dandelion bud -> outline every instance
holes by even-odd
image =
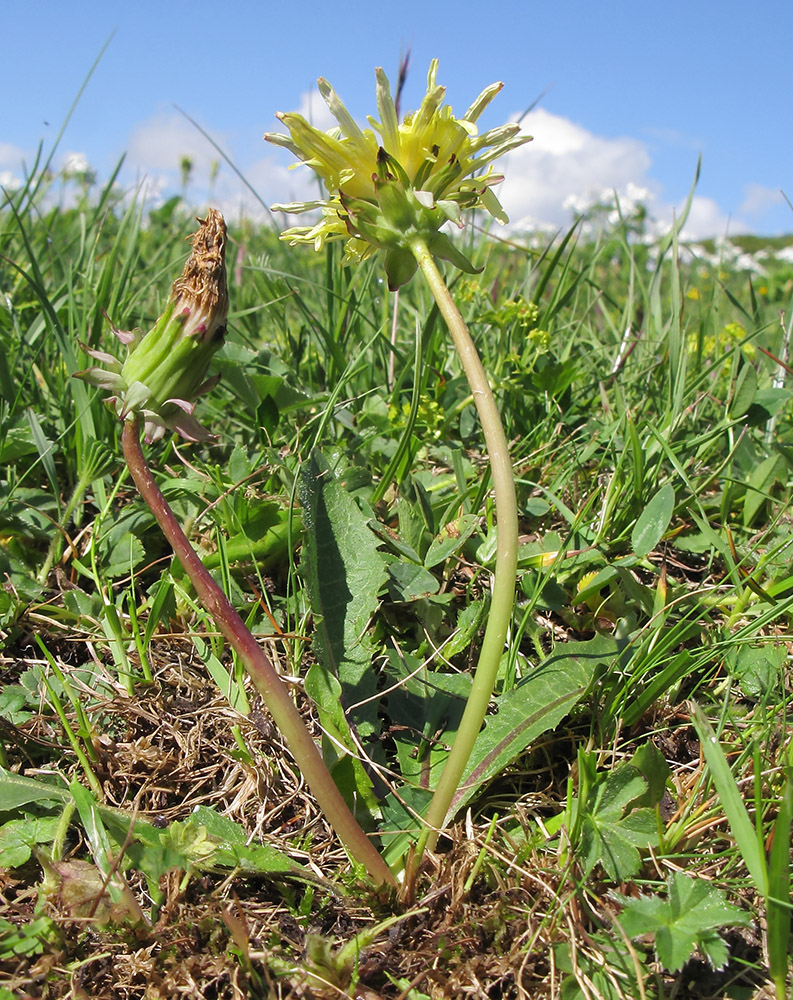
[[[193,416],[196,399],[217,384],[218,378],[205,379],[211,358],[222,345],[225,337],[228,302],[225,263],[226,229],[221,212],[211,209],[192,238],[192,250],[181,276],[174,284],[166,308],[153,328],[139,340],[134,334],[115,331],[117,337],[130,348],[123,364],[107,353],[86,349],[88,353],[105,365],[76,373],[78,377],[115,393],[107,400],[122,420],[137,414],[143,418],[145,439],[150,443],[162,437],[168,428],[190,441],[211,437]]]

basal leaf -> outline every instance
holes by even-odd
[[[650,806],[657,806],[662,800],[671,771],[664,755],[653,743],[648,742],[641,745],[631,759],[630,763],[639,771],[647,783],[647,792],[639,801],[639,805]]]
[[[237,867],[262,874],[287,873],[297,874],[306,870],[271,844],[251,844],[245,830],[237,823],[206,806],[197,806],[191,817],[203,827],[218,846],[211,859],[214,864],[231,867]]]
[[[634,552],[639,556],[645,556],[655,548],[669,525],[675,505],[675,493],[671,484],[667,483],[653,496],[636,522],[631,535],[631,540]]]
[[[610,662],[619,653],[616,641],[611,636],[599,635],[589,641],[566,643],[561,652],[552,654],[514,688],[498,699],[496,715],[488,716],[475,744],[469,765],[460,787],[453,800],[451,809],[456,812],[474,795],[478,788],[515,760],[537,736],[559,724],[589,688],[596,666]]]
[[[411,602],[437,593],[439,589],[439,580],[424,567],[411,562],[395,561],[388,565],[389,583],[389,593],[393,601],[402,602]]]
[[[425,815],[432,794],[428,789],[406,786],[402,786],[397,795],[390,793],[384,801],[380,835],[383,846],[383,857],[392,868],[401,865],[410,846],[415,843],[417,831],[422,827],[421,817]]]
[[[784,465],[778,454],[775,453],[751,468],[747,483],[747,491],[743,500],[743,523],[745,527],[751,526],[762,509],[779,475],[779,469]]]
[[[379,730],[377,714],[377,678],[372,666],[372,647],[368,634],[369,623],[378,606],[378,595],[386,580],[385,562],[365,517],[353,498],[336,478],[323,456],[316,452],[302,471],[298,492],[304,513],[305,535],[301,568],[306,581],[316,625],[313,646],[319,667],[327,676],[323,679],[313,675],[309,693],[318,697],[317,705],[322,723],[331,727],[337,740],[354,759],[360,756],[360,746],[374,741]],[[357,788],[349,791],[366,800],[371,799],[371,783],[361,767],[354,767]],[[340,686],[340,693],[334,689],[333,678]]]
[[[457,619],[457,630],[450,638],[444,647],[444,653],[447,658],[461,652],[470,645],[476,633],[484,622],[488,606],[488,602],[483,598],[471,602],[462,609]]]
[[[424,563],[425,567],[429,569],[444,561],[461,547],[479,525],[479,517],[471,514],[465,514],[443,526],[439,534],[431,543],[425,556]]]
[[[71,797],[64,785],[53,785],[39,779],[26,778],[0,767],[0,812],[10,812],[26,804],[34,802],[65,802]]]
[[[33,713],[28,691],[19,684],[6,684],[0,691],[0,716],[17,726],[29,718]]]
[[[595,804],[595,809],[602,820],[613,822],[621,819],[627,810],[646,794],[649,785],[636,767],[629,765],[619,767],[608,773],[599,788]]]
[[[389,676],[403,676],[412,667],[408,676],[390,691],[387,697],[388,710],[401,773],[406,784],[431,790],[436,785],[456,733],[471,686],[470,676],[466,674],[436,673],[427,668],[417,669],[421,662],[404,653],[401,657],[391,657],[389,663]]]
[[[211,807],[197,806],[186,821],[171,824],[164,829],[119,810],[100,807],[105,826],[118,845],[126,843],[124,859],[156,881],[169,870],[194,868],[202,870],[238,869],[262,875],[300,874],[305,869],[271,844],[249,844],[247,832],[235,821],[219,814]]]
[[[726,943],[719,933],[713,931],[705,932],[698,937],[697,944],[698,948],[706,958],[711,967],[715,970],[721,970],[725,968],[729,960],[729,951]]]
[[[758,385],[756,371],[751,363],[745,361],[736,379],[732,398],[728,408],[730,418],[734,420],[746,414],[756,397]]]
[[[124,882],[118,873],[113,859],[117,856],[117,846],[111,839],[101,813],[101,807],[93,793],[75,780],[70,783],[69,790],[76,806],[94,864],[106,883],[111,899],[117,903],[122,901],[124,893]]]
[[[40,916],[26,923],[19,925],[0,917],[0,958],[7,959],[12,956],[27,957],[40,954],[58,940],[58,930],[55,923],[50,917]],[[0,1000],[19,1000],[20,994],[0,986]]]
[[[336,676],[318,662],[314,662],[305,676],[305,691],[317,708],[325,736],[323,751],[324,758],[333,778],[359,822],[367,829],[373,826],[373,818],[379,811],[372,779],[361,761],[344,705],[342,685]]]
[[[367,634],[368,625],[378,606],[378,595],[386,580],[385,563],[365,517],[352,497],[337,480],[323,457],[316,452],[303,471],[300,484],[300,500],[304,510],[306,530],[301,568],[305,576],[316,621],[315,653],[324,668],[339,677],[348,705],[368,698],[376,692],[376,678],[371,668],[371,646]],[[356,714],[360,726],[369,723],[367,735],[376,729],[376,705],[370,704],[366,710]]]
[[[131,568],[135,567],[144,558],[145,552],[142,544],[138,537],[128,531],[114,544],[106,556],[105,571],[109,577],[114,578],[129,573]]]

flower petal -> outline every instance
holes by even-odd
[[[497,82],[492,84],[481,92],[468,109],[463,117],[470,122],[475,122],[484,110],[503,88],[503,82]]]
[[[364,135],[352,116],[327,80],[319,78],[317,82],[318,88],[329,109],[339,123],[345,136],[355,142],[365,145]]]
[[[391,94],[389,81],[382,68],[377,67],[376,72],[376,78],[377,84],[376,93],[378,112],[380,116],[380,131],[383,138],[383,144],[387,150],[397,156],[399,149],[399,125],[395,106]]]
[[[324,201],[310,201],[308,202],[274,203],[270,207],[272,211],[290,214],[297,214],[320,209],[327,203]]]

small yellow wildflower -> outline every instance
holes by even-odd
[[[535,303],[527,301],[523,296],[519,295],[502,303],[497,309],[489,309],[478,317],[479,321],[486,322],[502,328],[513,327],[525,332],[535,329],[539,314],[539,309]]]
[[[422,395],[418,408],[415,424],[415,429],[425,439],[438,440],[441,436],[446,419],[446,413],[444,409],[437,401]],[[411,409],[410,402],[405,402],[400,407],[393,403],[389,407],[388,414],[389,420],[394,429],[402,429],[407,425]]]
[[[407,282],[417,266],[409,247],[410,236],[421,236],[432,253],[473,274],[476,269],[439,229],[449,220],[462,227],[461,211],[482,206],[501,224],[509,220],[491,188],[504,178],[492,171],[492,160],[532,138],[519,133],[519,124],[510,123],[478,135],[475,121],[504,85],[498,82],[483,90],[461,118],[454,118],[450,105],[444,105],[445,88],[436,84],[437,60],[433,60],[429,69],[427,91],[419,109],[399,123],[388,79],[381,68],[376,71],[379,121],[369,117],[370,128],[361,129],[327,81],[320,79],[317,86],[340,127],[322,133],[297,113],[278,113],[276,117],[289,129],[289,136],[269,132],[264,138],[291,151],[318,174],[330,194],[327,200],[274,205],[274,210],[295,213],[317,210],[322,214],[316,225],[290,228],[281,235],[293,244],[306,243],[319,249],[330,240],[345,240],[345,262],[364,259],[380,249],[386,250],[386,269],[392,290]]]

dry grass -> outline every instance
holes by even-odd
[[[94,698],[91,711],[99,777],[107,802],[161,826],[187,818],[197,805],[206,805],[242,824],[253,842],[270,842],[316,873],[316,882],[279,881],[230,872],[196,874],[185,884],[182,871],[163,876],[160,887],[164,900],[154,924],[113,921],[111,909],[95,905],[89,917],[61,887],[47,901],[47,912],[55,917],[59,935],[41,956],[10,960],[0,967],[0,980],[20,998],[109,1000],[288,998],[487,998],[498,1000],[555,1000],[561,996],[554,946],[565,941],[585,997],[600,998],[585,970],[603,961],[593,932],[612,923],[613,906],[604,887],[577,884],[572,868],[561,869],[557,854],[527,845],[530,822],[558,811],[575,751],[563,732],[536,748],[489,789],[486,802],[456,825],[425,865],[414,904],[370,896],[350,879],[346,858],[313,802],[272,725],[257,707],[247,719],[235,713],[207,678],[191,644],[180,635],[159,636],[150,649],[155,682],[128,695]],[[67,779],[80,774],[56,716],[43,702],[39,713],[11,731],[8,767],[32,777],[58,769]],[[672,711],[656,721],[657,743],[673,766],[677,798],[664,805],[670,820],[690,803],[702,765],[694,732]],[[32,920],[42,870],[34,862],[2,876],[0,916],[21,926]],[[724,977],[741,975],[735,961],[722,975],[692,964],[669,995],[682,999],[723,996]],[[400,912],[405,916],[376,937],[351,967],[337,968],[328,957],[357,934]],[[98,655],[91,643],[49,636],[48,644],[67,676]],[[13,654],[1,660],[3,682],[13,682],[38,660],[23,633]],[[740,963],[760,959],[760,937],[754,932],[732,942]],[[144,913],[152,907],[143,876],[129,869],[128,884]],[[72,826],[64,866],[82,864],[87,848]],[[641,996],[638,960],[634,982],[614,980],[615,996]],[[471,881],[494,812],[501,817],[475,876]],[[253,764],[242,759],[231,727],[239,726]]]

